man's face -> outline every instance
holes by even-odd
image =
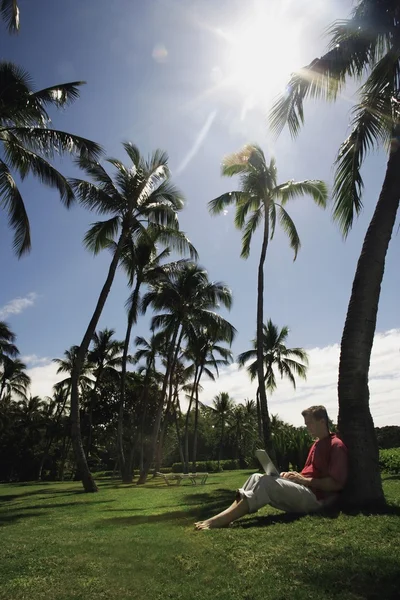
[[[317,432],[319,429],[320,421],[316,420],[314,416],[312,415],[306,415],[304,416],[305,426],[306,426],[308,431],[312,437],[317,437]]]

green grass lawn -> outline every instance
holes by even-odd
[[[0,485],[0,598],[9,600],[126,599],[220,599],[233,600],[342,599],[399,599],[400,592],[400,476],[386,476],[384,484],[390,510],[382,515],[351,515],[291,517],[268,508],[249,516],[228,529],[197,532],[193,529],[193,521],[212,515],[226,507],[233,499],[232,491],[244,481],[249,472],[234,471],[210,476],[205,486],[193,486],[188,482],[168,487],[159,480],[151,481],[143,487],[125,485],[109,480],[100,481],[100,492],[93,495],[84,494],[79,483],[62,483]]]

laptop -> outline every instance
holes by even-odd
[[[276,468],[274,464],[269,456],[265,450],[259,449],[255,451],[255,455],[259,461],[263,469],[266,474],[275,477],[279,477],[280,475],[279,471]]]

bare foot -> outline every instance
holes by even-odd
[[[196,522],[195,525],[195,529],[198,530],[207,530],[217,528],[225,528],[229,527],[232,523],[225,523],[220,520],[215,518],[212,518],[205,521]]]

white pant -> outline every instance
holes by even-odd
[[[252,513],[256,512],[262,507],[268,504],[276,508],[286,512],[299,513],[307,513],[316,511],[322,508],[322,503],[318,501],[314,493],[308,488],[280,477],[274,477],[264,474],[255,473],[249,477],[242,488],[239,488],[238,492],[242,498],[246,497],[249,507],[249,512]]]

